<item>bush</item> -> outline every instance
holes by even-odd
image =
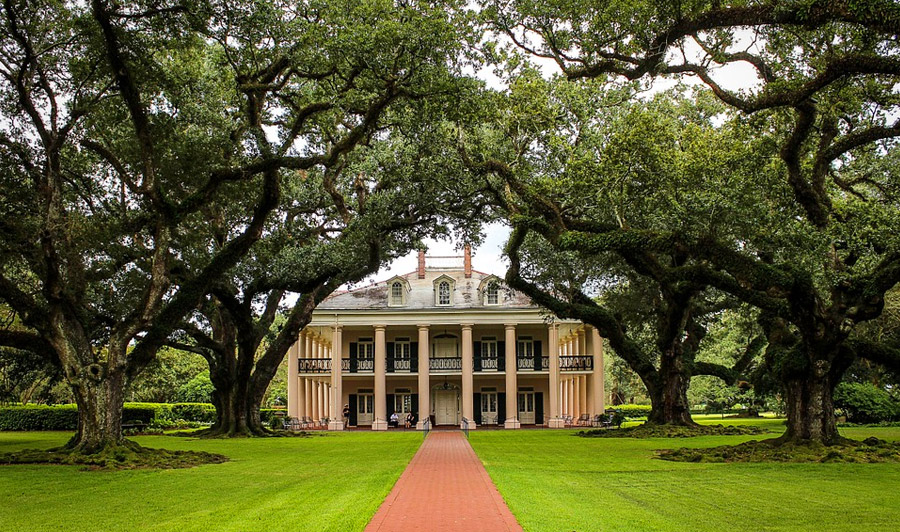
[[[0,430],[16,431],[35,430],[73,430],[77,428],[78,418],[76,405],[47,406],[43,405],[31,405],[27,406],[13,406],[0,408]]]
[[[874,423],[900,420],[900,404],[884,390],[868,383],[842,383],[837,386],[834,395],[834,401],[835,407],[843,410],[847,417],[848,421],[855,423]]]
[[[123,420],[127,420],[129,424],[142,424],[162,428],[195,426],[200,423],[211,423],[215,421],[215,409],[212,404],[198,403],[178,403],[174,404],[156,403],[125,403],[123,413]],[[76,430],[78,421],[77,405],[69,405],[49,406],[41,405],[13,406],[0,408],[0,430],[20,431],[33,430]]]
[[[612,406],[611,409],[619,411],[627,418],[633,418],[648,417],[650,414],[652,409],[651,405],[625,404]]]

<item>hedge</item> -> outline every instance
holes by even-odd
[[[609,407],[609,409],[620,411],[625,417],[632,418],[646,417],[649,416],[652,408],[651,405],[627,404],[622,404]]]
[[[855,423],[869,423],[888,422],[900,420],[900,403],[884,390],[869,383],[841,383],[836,388],[834,395],[834,405],[845,412],[848,421]]]
[[[54,406],[36,405],[0,407],[0,430],[20,431],[33,430],[77,430],[77,405],[71,404]],[[124,403],[123,422],[128,423],[136,422],[151,425],[155,423],[162,425],[169,425],[178,420],[206,423],[215,422],[215,409],[213,405],[202,403]]]

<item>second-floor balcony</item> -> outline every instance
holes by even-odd
[[[593,357],[589,355],[568,355],[559,357],[560,372],[593,371]],[[429,362],[429,372],[440,373],[462,373],[462,357],[430,357]],[[298,372],[302,374],[317,373],[330,373],[332,368],[332,360],[328,358],[299,358],[298,363]],[[387,357],[385,361],[386,373],[416,373],[418,369],[418,358]],[[346,358],[341,360],[341,371],[347,373],[374,373],[375,361],[371,358]],[[544,356],[517,357],[517,372],[542,371],[549,371],[550,357]],[[473,357],[473,368],[474,372],[505,372],[505,357]]]

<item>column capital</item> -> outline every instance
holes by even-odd
[[[333,331],[341,331],[343,327],[343,325],[337,324],[331,326]]]
[[[548,329],[558,331],[559,327],[559,324],[555,322],[552,322],[547,325]]]
[[[430,329],[430,325],[428,324],[417,324],[417,327],[419,331],[423,331],[424,330],[426,331]]]
[[[386,329],[386,325],[373,325],[373,328],[377,331],[383,331]]]
[[[460,325],[463,330],[470,330],[473,328],[474,324],[470,323],[464,323]]]
[[[517,325],[515,324],[510,324],[506,323],[508,324],[504,324],[505,329],[508,330],[515,330]]]

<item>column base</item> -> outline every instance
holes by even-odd
[[[473,421],[469,421],[468,426],[468,430],[476,430],[477,428],[477,424]],[[461,430],[465,429],[465,425],[461,422],[460,423],[460,428]]]
[[[507,419],[504,424],[504,428],[507,429],[519,429],[521,428],[521,424],[519,420],[517,419]]]
[[[416,423],[415,430],[422,431],[424,430],[424,423],[423,421],[419,421]]]
[[[565,420],[562,418],[551,418],[549,421],[548,427],[551,428],[565,428]]]
[[[343,421],[330,421],[328,424],[328,430],[331,431],[342,431],[345,429]]]
[[[371,429],[374,431],[388,431],[388,425],[387,421],[381,420],[375,420],[372,424]]]

